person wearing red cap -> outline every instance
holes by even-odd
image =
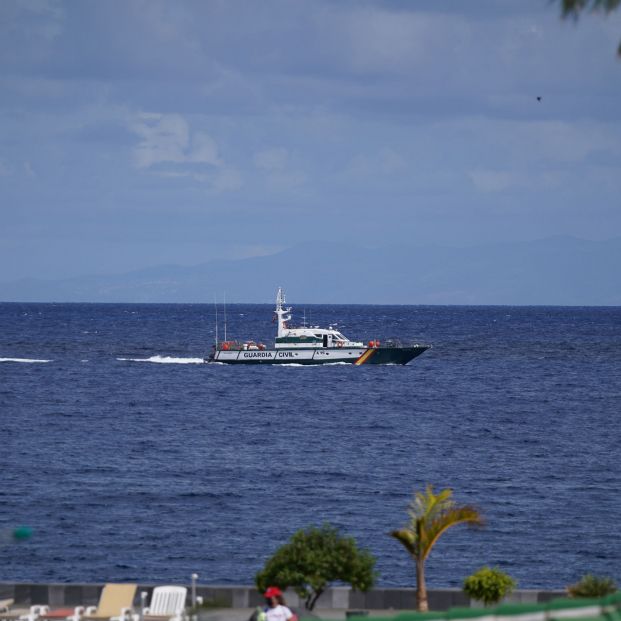
[[[286,605],[282,591],[277,587],[268,587],[264,594],[266,601],[267,607],[265,611],[266,621],[297,621],[297,617]]]

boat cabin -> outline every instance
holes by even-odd
[[[351,341],[339,332],[331,327],[327,329],[316,327],[295,327],[289,328],[288,323],[291,319],[291,307],[284,308],[285,301],[284,292],[279,287],[277,295],[275,314],[278,322],[278,330],[275,345],[276,349],[305,348],[329,348],[362,347],[364,343]]]
[[[276,349],[291,348],[332,348],[355,347],[362,347],[363,343],[351,341],[341,333],[333,329],[324,329],[316,327],[306,328],[286,328],[275,338],[275,345]]]

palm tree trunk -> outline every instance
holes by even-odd
[[[427,590],[426,589],[424,567],[424,559],[416,559],[416,568],[417,590],[417,610],[420,612],[427,612],[428,610]]]

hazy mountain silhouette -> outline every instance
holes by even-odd
[[[285,287],[288,299],[296,303],[457,304],[480,304],[621,305],[621,239],[596,242],[567,237],[555,237],[532,242],[482,245],[468,248],[395,246],[371,249],[351,245],[322,242],[305,243],[272,255],[238,260],[214,261],[190,267],[174,266],[159,266],[116,275],[79,277],[52,281],[35,279],[26,279],[0,284],[0,301],[109,302],[213,302],[215,295],[221,300],[224,291],[229,302],[272,302],[277,285]]]

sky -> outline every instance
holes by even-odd
[[[585,14],[577,21],[560,19],[560,4],[546,0],[305,0],[181,0],[71,0],[1,0],[0,5],[0,282],[26,277],[60,278],[86,274],[116,273],[162,264],[192,265],[218,258],[252,257],[317,240],[354,243],[369,247],[396,244],[465,246],[567,235],[593,240],[621,237],[621,61],[615,55],[621,36],[621,9],[607,17]]]

